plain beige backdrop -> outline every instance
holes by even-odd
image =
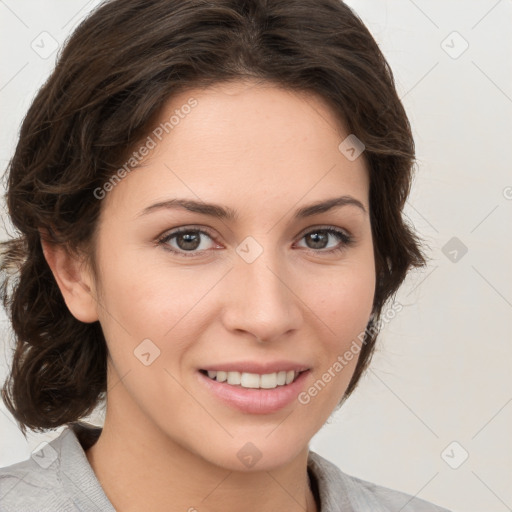
[[[512,388],[511,384],[512,276],[511,263],[512,203],[512,0],[349,0],[349,4],[360,15],[380,45],[395,74],[397,85],[413,126],[417,146],[418,172],[406,210],[407,216],[430,246],[431,262],[425,270],[411,274],[395,299],[404,307],[384,328],[371,368],[352,397],[311,442],[311,448],[353,475],[427,499],[458,512],[503,512],[512,510],[511,466]],[[15,146],[20,123],[34,95],[52,70],[58,48],[77,24],[99,2],[71,1],[0,0],[0,115],[2,120],[0,154],[3,172]],[[26,459],[37,446],[55,437],[62,429],[30,436],[27,443],[2,403],[0,407],[0,467]],[[12,342],[9,325],[2,311],[0,347],[0,381],[5,380]],[[101,425],[101,409],[89,419]],[[10,226],[4,212],[3,224]]]

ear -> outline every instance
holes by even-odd
[[[76,254],[70,252],[67,247],[61,244],[52,243],[47,230],[40,229],[40,237],[43,253],[48,264],[52,272],[66,304],[72,315],[78,320],[87,323],[91,323],[98,320],[96,293],[92,273],[84,263],[83,257],[80,257]]]

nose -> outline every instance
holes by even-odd
[[[238,333],[246,333],[247,337],[255,339],[261,342],[269,342],[280,338],[300,328],[303,319],[302,310],[303,303],[294,291],[294,278],[289,267],[269,250],[265,250],[251,264],[241,257],[235,258],[234,267],[229,274],[225,283],[226,299],[222,314],[222,320],[225,327],[229,332]]]

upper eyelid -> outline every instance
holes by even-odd
[[[300,232],[297,236],[304,236],[304,235],[316,230],[320,231],[323,230],[332,230],[339,231],[346,234],[348,236],[352,236],[351,232],[345,228],[337,227],[339,226],[329,225],[316,225],[318,226],[314,226],[306,228]]]
[[[209,228],[195,226],[182,226],[174,228],[164,231],[161,235],[157,236],[157,240],[160,240],[171,237],[180,233],[181,232],[187,232],[192,231],[190,232],[196,231],[207,235],[214,240],[215,236],[212,232],[210,232]]]

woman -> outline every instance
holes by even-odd
[[[24,432],[66,427],[60,435],[30,459],[0,470],[1,510],[245,511],[442,511],[431,503],[349,476],[308,448],[310,439],[353,391],[370,360],[382,311],[411,268],[425,264],[418,240],[401,216],[411,183],[414,145],[408,120],[394,88],[393,76],[377,45],[358,17],[339,0],[238,1],[115,0],[103,4],[76,29],[60,55],[56,68],[28,111],[9,170],[7,204],[20,238],[4,243],[3,271],[19,270],[18,280],[11,287],[5,273],[3,291],[17,341],[11,373],[1,396]],[[103,429],[79,421],[106,398],[106,415]]]

